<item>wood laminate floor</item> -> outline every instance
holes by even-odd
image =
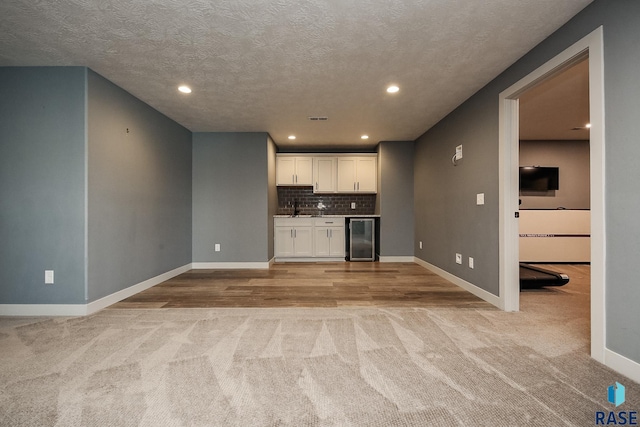
[[[331,307],[364,306],[387,307],[425,307],[494,308],[492,305],[416,264],[412,263],[347,262],[343,263],[277,263],[267,270],[191,270],[115,304],[111,308],[158,308],[181,307],[185,308],[232,307]]]

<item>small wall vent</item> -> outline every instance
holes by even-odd
[[[326,116],[310,116],[307,118],[311,121],[327,121],[328,119],[328,117]]]

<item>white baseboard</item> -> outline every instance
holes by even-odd
[[[617,353],[605,348],[605,359],[604,364],[608,367],[621,374],[626,376],[636,382],[640,384],[640,363],[634,361]]]
[[[500,308],[501,301],[499,297],[488,292],[471,283],[464,280],[448,272],[425,261],[415,257],[414,262],[457,285],[473,294],[499,308]]]
[[[81,316],[86,315],[87,305],[83,304],[0,304],[0,316]]]
[[[7,316],[82,316],[92,314],[111,305],[151,287],[163,282],[187,271],[192,268],[191,263],[180,267],[124,289],[87,304],[0,304],[0,315]]]
[[[190,263],[186,265],[159,275],[119,291],[87,304],[86,314],[92,314],[109,306],[163,282],[170,279],[191,269],[192,267]]]
[[[388,262],[407,263],[411,262],[415,262],[415,257],[413,256],[379,256],[379,262],[387,263]]]
[[[200,262],[192,263],[192,268],[195,269],[269,269],[270,261],[265,262]]]
[[[314,263],[323,262],[345,262],[345,257],[329,257],[325,258],[319,257],[291,257],[289,258],[276,258],[274,263],[280,263],[287,262],[291,263],[300,262],[316,262]]]

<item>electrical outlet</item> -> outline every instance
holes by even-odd
[[[456,263],[458,264],[462,264],[462,255],[458,253],[456,253],[455,260],[456,258]]]
[[[220,252],[221,248],[220,244],[218,243],[216,243],[215,246],[214,250],[216,251],[214,252]]]
[[[351,209],[356,209],[356,202],[352,202],[351,205]]]
[[[474,258],[470,257],[469,256],[468,261],[469,268],[473,269],[474,267]]]
[[[45,270],[45,284],[54,284],[54,271],[52,270]]]
[[[422,241],[419,241],[419,249],[423,249],[423,245]]]
[[[485,202],[484,193],[478,193],[477,196],[476,204],[479,205],[484,205]]]

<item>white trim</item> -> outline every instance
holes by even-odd
[[[270,265],[270,261],[265,262],[202,262],[192,263],[192,268],[195,269],[269,269]]]
[[[601,26],[504,91],[499,94],[499,176],[500,207],[499,217],[500,307],[508,311],[517,311],[519,307],[519,283],[517,272],[519,260],[517,222],[512,215],[518,210],[518,193],[514,186],[517,181],[518,149],[517,123],[518,119],[518,97],[525,91],[547,78],[588,55],[589,59],[590,144],[591,228],[591,356],[601,363],[605,362],[606,329],[605,294],[606,278],[605,265],[606,250],[605,243],[605,227],[604,170],[605,150],[603,29]]]
[[[606,295],[605,291],[606,283],[605,271],[606,267],[606,249],[605,192],[605,114],[604,91],[604,64],[603,31],[600,27],[589,35],[589,82],[590,120],[592,124],[590,131],[590,189],[591,211],[591,323],[591,356],[602,363],[605,359],[606,341],[606,310],[605,305]]]
[[[276,263],[293,262],[313,262],[317,263],[322,262],[345,262],[345,257],[324,257],[326,258],[318,257],[285,257],[283,258],[276,258],[274,262]]]
[[[86,315],[86,304],[0,304],[0,316],[81,316]]]
[[[518,195],[518,189],[514,187],[518,181],[517,173],[518,169],[519,148],[518,144],[512,144],[508,141],[519,141],[519,121],[512,118],[518,118],[519,110],[518,100],[507,99],[503,97],[504,91],[500,94],[499,113],[499,127],[500,131],[499,138],[499,228],[499,307],[506,311],[519,311],[519,292],[511,292],[512,284],[519,283],[519,246],[518,241],[519,229],[518,220],[515,216],[515,212],[518,211],[518,200],[510,195]]]
[[[640,364],[626,357],[605,348],[604,355],[605,365],[618,372],[626,376],[636,382],[640,383]]]
[[[191,264],[186,265],[159,275],[129,287],[121,290],[97,300],[89,303],[86,306],[86,314],[92,314],[109,306],[163,282],[179,275],[191,269]]]
[[[450,273],[425,261],[415,257],[415,262],[425,268],[462,288],[495,306],[500,307],[500,301],[499,297],[486,291],[485,290]]]
[[[412,256],[379,256],[379,261],[383,263],[402,263],[415,262],[416,257]]]
[[[151,287],[170,279],[191,269],[192,265],[188,264],[180,267],[119,291],[87,304],[0,304],[0,315],[7,316],[82,316],[92,314],[111,305]]]

